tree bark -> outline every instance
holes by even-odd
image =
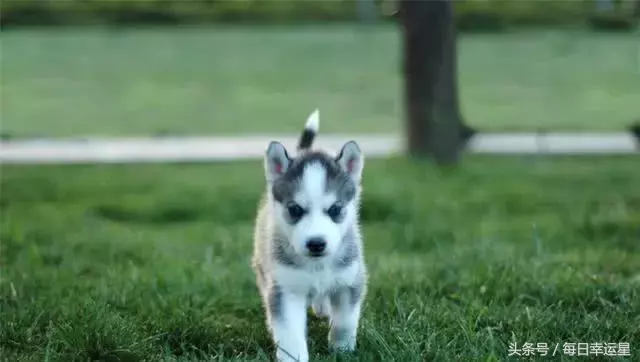
[[[405,112],[408,151],[410,156],[419,158],[432,157],[438,164],[452,164],[457,162],[466,141],[474,132],[470,127],[464,125],[460,109],[458,91],[456,37],[452,3],[447,0],[400,0],[398,13],[403,29],[403,61]]]

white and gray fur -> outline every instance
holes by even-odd
[[[359,223],[360,183],[364,162],[364,158],[356,142],[350,141],[344,144],[336,157],[324,151],[312,150],[311,146],[318,130],[319,114],[317,109],[309,118],[298,144],[296,157],[292,157],[281,143],[274,141],[269,144],[265,157],[265,172],[267,189],[260,204],[255,227],[253,267],[265,310],[267,323],[277,349],[276,356],[279,361],[309,361],[309,354],[307,344],[307,310],[311,304],[317,316],[326,316],[330,319],[329,346],[332,350],[351,351],[355,349],[362,304],[366,292],[367,276],[363,255]],[[314,240],[324,241],[324,251],[318,253],[316,248],[310,249]]]

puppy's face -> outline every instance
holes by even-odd
[[[345,144],[338,155],[334,157],[322,152],[314,152],[306,153],[294,159],[290,159],[284,146],[276,142],[270,144],[265,161],[266,176],[274,209],[276,224],[280,232],[284,234],[293,249],[298,255],[312,259],[320,259],[336,252],[349,228],[357,221],[359,204],[360,182],[363,165],[363,158],[359,148],[354,141]]]

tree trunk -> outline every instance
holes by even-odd
[[[458,91],[456,38],[452,4],[449,0],[400,0],[398,12],[403,27],[404,77],[405,116],[409,155],[417,158],[433,157],[438,164],[452,164],[458,161],[461,149],[466,141],[474,132],[470,127],[464,126],[459,106]]]

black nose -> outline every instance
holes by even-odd
[[[316,237],[308,240],[306,244],[307,249],[308,249],[312,256],[313,255],[319,255],[323,253],[326,247],[326,242],[322,238]]]

